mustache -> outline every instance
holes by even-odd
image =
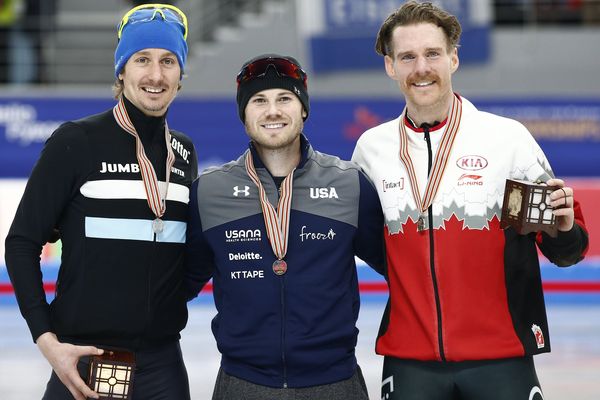
[[[162,81],[163,80],[155,82],[151,81],[146,81],[140,82],[139,86],[148,86],[161,88],[168,89],[169,87],[169,85]]]
[[[419,76],[416,75],[412,75],[408,77],[407,81],[410,85],[411,84],[418,82],[429,81],[439,81],[439,77],[435,74],[428,74]]]

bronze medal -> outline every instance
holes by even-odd
[[[273,271],[276,275],[280,276],[286,273],[287,269],[287,263],[283,260],[275,260],[272,265]]]

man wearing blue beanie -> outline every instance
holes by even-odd
[[[27,323],[34,341],[53,368],[43,399],[121,398],[175,400],[190,399],[188,379],[179,344],[180,332],[187,323],[187,312],[183,290],[183,256],[190,185],[197,176],[197,157],[192,141],[187,136],[168,127],[165,115],[179,88],[187,55],[187,18],[177,7],[164,4],[151,4],[135,7],[124,16],[118,28],[118,43],[115,53],[115,90],[117,105],[105,112],[61,125],[48,140],[33,170],[6,240],[6,263],[21,312]],[[42,284],[40,266],[40,250],[57,229],[62,241],[62,257],[54,300],[48,305]]]

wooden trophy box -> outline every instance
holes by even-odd
[[[543,231],[553,237],[557,237],[557,230],[556,219],[551,209],[549,196],[556,188],[541,184],[517,180],[506,179],[506,183],[501,216],[501,227],[504,229],[510,226],[519,234],[524,235],[533,232],[538,232]]]

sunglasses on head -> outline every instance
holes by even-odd
[[[184,29],[184,40],[187,40],[188,28],[187,16],[178,8],[172,5],[155,3],[153,4],[144,4],[133,8],[124,15],[118,27],[118,39],[120,40],[124,28],[128,23],[132,24],[140,22],[147,22],[155,19],[159,17],[166,21],[179,23]]]
[[[236,79],[238,87],[241,84],[249,80],[257,78],[264,77],[270,67],[274,68],[279,76],[283,76],[302,81],[304,87],[307,88],[307,74],[297,65],[288,59],[282,58],[275,58],[269,57],[254,61],[244,66],[238,74]]]

